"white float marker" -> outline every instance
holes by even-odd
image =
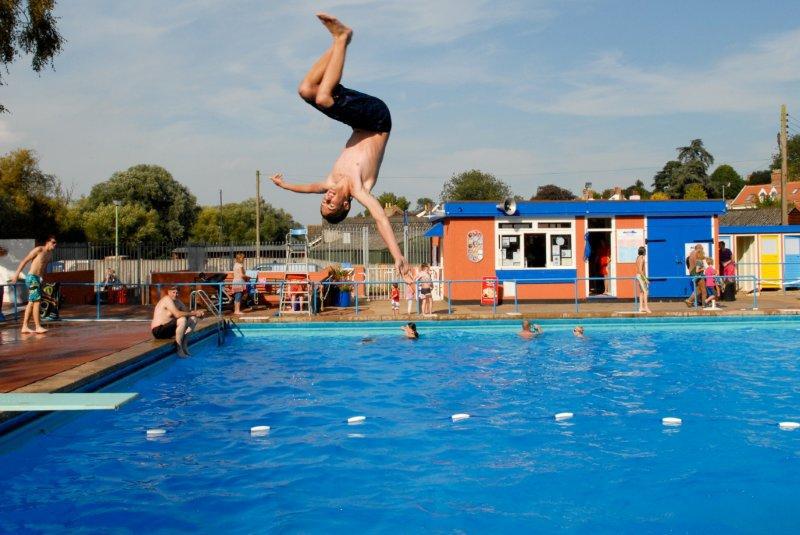
[[[682,419],[675,417],[666,417],[662,418],[662,424],[665,426],[680,426],[682,423]]]
[[[147,438],[154,438],[164,436],[166,433],[166,429],[155,428],[153,429],[147,429],[146,434]]]
[[[573,418],[574,414],[571,412],[562,412],[561,413],[557,413],[554,417],[556,421],[562,421],[567,420]]]
[[[366,417],[362,415],[358,415],[360,416],[353,416],[348,418],[347,421],[348,425],[356,425],[361,424],[365,421]]]
[[[266,436],[270,430],[270,426],[261,425],[259,426],[253,426],[250,430],[251,436]]]
[[[779,424],[779,428],[783,430],[786,430],[791,431],[800,428],[800,423],[796,422],[788,421],[784,422],[780,422]]]
[[[470,418],[470,414],[464,413],[456,413],[451,416],[451,420],[454,422],[465,420]]]

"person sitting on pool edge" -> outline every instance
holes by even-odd
[[[406,337],[410,339],[418,339],[420,335],[417,330],[416,324],[414,322],[410,322],[405,325],[401,327],[404,332]]]
[[[530,321],[526,319],[522,323],[522,330],[517,334],[521,337],[529,340],[534,338],[539,335],[543,332],[542,328],[537,324],[531,325]]]
[[[178,297],[178,290],[177,286],[170,287],[166,296],[162,297],[156,305],[151,323],[151,333],[155,339],[168,339],[175,337],[177,348],[177,355],[181,357],[188,357],[188,334],[196,327],[198,318],[202,318],[205,314],[205,310],[186,311],[185,307]]]

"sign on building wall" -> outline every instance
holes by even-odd
[[[467,259],[476,263],[482,260],[484,255],[483,248],[483,236],[481,231],[477,230],[472,230],[467,235]]]
[[[644,233],[644,229],[618,229],[616,238],[617,252],[617,263],[634,263],[638,255],[638,247],[645,245]]]

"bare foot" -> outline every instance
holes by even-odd
[[[177,348],[176,353],[178,357],[185,358],[189,357],[189,354],[185,352],[181,346],[179,345]]]
[[[27,327],[25,327],[21,329],[21,334],[33,334],[34,332],[34,331]]]
[[[319,12],[317,16],[323,24],[335,38],[342,36],[346,36],[348,44],[351,41],[353,32],[350,28],[341,23],[337,18],[325,13]]]
[[[48,332],[48,330],[41,327],[40,327],[33,331],[37,334],[44,334]]]

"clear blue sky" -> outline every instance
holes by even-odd
[[[751,1],[610,1],[575,0],[529,1],[393,1],[289,2],[215,0],[111,2],[100,0],[62,0],[57,7],[61,30],[68,41],[53,70],[33,75],[26,57],[13,64],[0,97],[13,114],[0,116],[0,153],[22,146],[39,151],[44,171],[55,173],[79,195],[117,171],[141,162],[164,165],[205,204],[216,203],[220,187],[226,202],[253,196],[256,168],[266,176],[280,170],[289,180],[310,181],[324,176],[347,138],[348,129],[313,110],[296,96],[295,87],[309,66],[329,44],[329,35],[313,15],[318,9],[333,13],[355,29],[343,83],[383,98],[392,110],[394,128],[375,193],[391,191],[409,198],[438,197],[445,179],[462,170],[477,168],[495,174],[520,195],[530,196],[539,184],[554,183],[578,191],[586,180],[598,189],[650,180],[680,145],[700,137],[719,163],[730,163],[743,175],[766,166],[775,146],[780,103],[788,104],[794,133],[800,132],[800,1],[773,1],[761,6]],[[318,223],[319,196],[291,194],[264,182],[262,191],[267,201],[288,210],[305,223]]]

